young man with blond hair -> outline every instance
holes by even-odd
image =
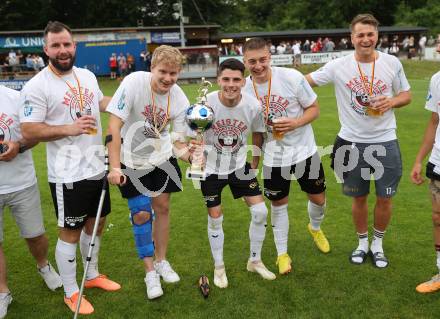
[[[169,238],[170,214],[169,210],[171,193],[182,191],[181,172],[174,152],[188,161],[190,152],[186,152],[185,133],[186,129],[185,114],[189,102],[182,89],[176,84],[182,65],[183,57],[179,50],[170,46],[163,45],[154,50],[150,72],[141,71],[132,73],[125,78],[117,90],[107,108],[110,114],[108,133],[113,139],[108,145],[111,170],[107,178],[111,184],[118,185],[123,198],[127,198],[138,256],[143,261],[146,274],[145,281],[148,299],[159,298],[163,293],[160,281],[161,276],[165,282],[171,283],[178,282],[180,278],[166,259],[166,255]]]
[[[320,226],[323,221],[326,203],[325,188],[325,176],[315,141],[311,122],[319,116],[319,108],[316,95],[302,74],[293,69],[270,66],[271,58],[270,49],[266,41],[260,38],[252,38],[244,44],[244,62],[251,75],[246,80],[244,91],[258,99],[262,105],[267,131],[266,139],[259,141],[258,146],[263,147],[264,159],[263,164],[264,186],[264,194],[271,202],[271,222],[273,227],[274,239],[278,255],[277,262],[280,274],[288,274],[291,270],[291,259],[287,251],[289,225],[288,208],[288,203],[292,173],[296,178],[302,191],[306,193],[308,198],[307,208],[310,220],[307,227],[320,251],[327,254],[330,250],[330,246]],[[252,165],[257,168],[258,161]]]
[[[376,267],[383,268],[389,266],[383,250],[382,240],[391,217],[392,207],[392,197],[396,194],[402,171],[401,156],[396,134],[396,121],[393,109],[403,107],[411,102],[410,85],[405,76],[401,62],[395,57],[375,50],[378,39],[378,22],[371,14],[360,14],[353,19],[350,26],[351,32],[351,41],[355,49],[354,53],[331,61],[318,70],[307,75],[307,79],[312,86],[334,83],[340,123],[341,127],[334,145],[332,157],[332,166],[338,176],[343,182],[343,193],[353,198],[352,205],[352,215],[359,242],[357,248],[353,250],[349,257],[350,262],[358,265],[364,263],[369,252]],[[370,182],[373,176],[376,188],[376,202],[374,210],[374,235],[370,248],[368,240],[368,200]]]
[[[85,265],[90,244],[101,194],[105,169],[103,160],[104,148],[102,144],[102,133],[99,114],[108,101],[103,95],[94,74],[85,69],[74,67],[76,48],[70,28],[61,22],[49,22],[44,32],[45,43],[44,50],[49,59],[49,64],[26,84],[21,93],[21,102],[20,120],[23,137],[30,141],[46,141],[47,153],[48,179],[58,221],[59,236],[55,252],[56,260],[64,288],[65,295],[64,302],[75,313],[79,297],[79,289],[76,278],[76,249],[79,241],[82,259]],[[86,289],[95,287],[110,291],[120,290],[120,285],[98,272],[98,255],[100,247],[102,230],[105,224],[105,218],[110,212],[110,198],[107,191],[102,209],[102,213],[85,284]],[[79,314],[91,314],[94,310],[93,306],[82,296]]]

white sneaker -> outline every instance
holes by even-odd
[[[276,279],[276,275],[267,269],[265,265],[264,265],[262,261],[253,262],[250,260],[248,260],[247,267],[247,269],[248,271],[257,273],[263,278],[267,280],[272,280]]]
[[[148,299],[154,299],[159,297],[163,295],[163,291],[161,287],[160,278],[158,274],[154,270],[147,273],[145,278],[144,279],[146,286]]]
[[[13,299],[11,293],[3,294],[3,293],[0,295],[5,295],[4,297],[0,297],[0,319],[2,319],[6,316],[9,304],[11,303]]]
[[[225,268],[226,267],[222,266],[218,268],[214,268],[214,283],[217,287],[222,288],[226,288],[228,285],[228,280],[226,274]]]
[[[154,262],[154,267],[157,273],[163,278],[164,282],[169,283],[174,283],[179,282],[180,278],[177,273],[173,270],[169,262],[165,260],[163,260],[159,262]]]
[[[38,272],[41,276],[50,290],[55,291],[57,288],[62,287],[62,283],[61,279],[59,275],[55,270],[49,262],[47,266],[48,267],[44,267],[45,269],[43,270],[37,267],[38,268]]]
[[[63,281],[62,283],[61,278],[49,262],[46,267],[42,268],[41,269],[37,267],[38,268],[38,272],[43,279],[47,286],[50,290],[55,291],[55,289],[59,288],[63,286]]]

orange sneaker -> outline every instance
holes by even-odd
[[[94,312],[94,309],[90,302],[86,300],[84,294],[81,299],[81,301],[79,310],[79,314],[84,314],[82,315],[90,314]],[[65,304],[68,306],[71,311],[75,313],[77,305],[79,294],[79,292],[76,292],[69,298],[65,296],[64,299]]]
[[[85,284],[85,288],[100,288],[107,291],[116,291],[120,289],[121,287],[119,284],[109,279],[108,279],[106,275],[100,274],[95,278],[90,280],[86,280]]]
[[[429,293],[434,292],[438,290],[440,290],[440,274],[438,274],[434,276],[433,275],[432,279],[426,282],[419,284],[416,288],[416,290],[420,293]]]

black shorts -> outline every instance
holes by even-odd
[[[316,153],[300,163],[285,167],[275,167],[263,166],[264,190],[264,195],[271,201],[282,199],[290,194],[290,183],[292,174],[294,175],[303,192],[310,194],[319,194],[325,191],[326,188],[324,170],[318,153]]]
[[[435,180],[440,181],[440,174],[438,174],[435,172],[434,171],[435,165],[433,163],[429,162],[428,162],[426,166],[426,177],[432,180]]]
[[[142,194],[145,195],[150,196],[154,193],[170,193],[182,191],[182,174],[175,157],[171,157],[171,158],[158,166],[148,170],[138,170],[127,167],[121,163],[121,167],[124,173],[127,177],[127,183],[119,187],[121,194],[123,198],[131,198]]]
[[[118,71],[118,67],[110,67],[112,73],[113,72],[117,72]]]
[[[218,175],[214,174],[210,175],[203,181],[201,181],[201,188],[205,201],[206,206],[209,208],[217,206],[221,204],[221,192],[226,185],[229,185],[231,191],[235,200],[236,199],[245,196],[254,196],[261,195],[261,189],[254,173],[250,169],[250,164],[246,163],[244,167],[233,172],[227,175]]]
[[[82,180],[77,182],[64,184],[58,183],[49,183],[59,227],[74,229],[81,228],[85,223],[88,217],[96,217],[103,184],[103,179],[97,180]],[[109,191],[108,184],[107,186],[101,213],[101,218],[109,214],[111,210]]]

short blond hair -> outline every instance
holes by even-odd
[[[176,48],[171,46],[165,45],[161,45],[154,50],[152,57],[151,64],[151,68],[153,68],[157,65],[163,62],[170,65],[177,66],[181,68],[183,61],[183,56],[181,52]]]

